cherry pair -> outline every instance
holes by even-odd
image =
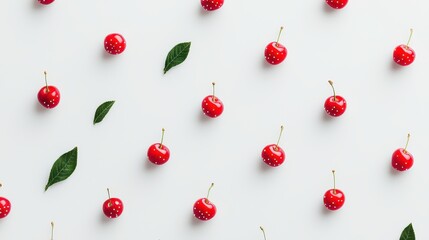
[[[163,127],[162,132],[161,142],[159,143],[152,144],[149,148],[147,152],[148,160],[154,164],[159,165],[163,165],[169,160],[170,156],[170,151],[163,143],[165,129]],[[215,82],[212,83],[213,89],[213,94],[205,97],[202,102],[202,112],[207,116],[213,118],[219,117],[222,113],[224,108],[222,101],[217,97],[215,95]]]
[[[264,162],[270,166],[275,167],[280,166],[284,161],[286,157],[284,152],[282,148],[278,146],[283,130],[283,126],[281,126],[281,129],[277,144],[272,144],[265,146],[261,154]],[[347,104],[344,98],[335,94],[335,90],[333,86],[333,81],[328,81],[331,85],[334,92],[334,95],[326,99],[325,104],[325,110],[330,116],[334,117],[338,117],[342,115],[346,110]]]
[[[49,109],[55,108],[59,104],[60,100],[60,93],[57,87],[50,85],[48,85],[47,80],[47,73],[45,70],[45,86],[40,89],[38,93],[38,99],[41,105]],[[122,53],[126,47],[126,42],[122,35],[115,33],[106,36],[104,44],[106,51],[111,54],[114,55]],[[49,4],[53,2],[53,0],[38,0],[43,4]]]
[[[216,207],[213,203],[209,201],[208,196],[209,198],[210,191],[214,184],[212,183],[208,191],[207,197],[199,199],[194,203],[193,212],[195,217],[200,220],[206,221],[211,219],[215,216],[216,212]],[[111,198],[109,189],[107,189],[108,194],[108,198],[103,204],[103,211],[107,218],[115,218],[119,217],[122,213],[124,208],[123,202],[118,198]],[[0,215],[1,213],[1,207],[0,209]],[[1,197],[0,200],[1,203]],[[9,205],[10,207],[10,202]],[[1,219],[1,214],[0,217]]]
[[[276,167],[281,165],[284,161],[286,157],[284,152],[282,148],[278,146],[284,127],[281,125],[281,129],[277,143],[278,144],[271,144],[266,146],[262,151],[262,158],[264,162],[268,165],[272,167]],[[343,192],[335,187],[335,172],[333,169],[334,181],[334,188],[327,191],[324,196],[324,203],[326,207],[330,210],[337,210],[343,206],[345,199]]]
[[[267,62],[273,65],[277,65],[284,61],[286,57],[288,52],[285,46],[279,43],[280,36],[283,29],[283,27],[281,27],[278,37],[276,42],[272,42],[267,45],[265,49],[265,58]],[[414,62],[416,56],[415,52],[409,45],[411,38],[413,34],[413,29],[410,29],[410,33],[408,41],[406,45],[404,44],[399,45],[394,49],[393,54],[393,59],[396,64],[403,66],[407,66]],[[347,4],[347,0],[325,0],[331,7],[338,9],[343,8]]]

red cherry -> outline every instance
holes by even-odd
[[[332,170],[333,175],[334,179],[334,188],[327,191],[326,192],[324,195],[324,199],[323,199],[325,207],[328,209],[333,211],[336,210],[340,209],[343,205],[345,201],[345,196],[343,192],[335,187],[335,170]]]
[[[279,166],[285,161],[286,157],[285,153],[282,148],[278,145],[284,128],[285,127],[281,126],[281,129],[277,143],[278,144],[272,144],[268,145],[262,150],[262,154],[261,155],[264,162],[268,165],[272,167],[276,167]]]
[[[103,211],[105,215],[109,218],[115,218],[119,217],[122,214],[124,206],[123,205],[122,201],[118,198],[111,198],[109,189],[107,189],[108,195],[108,199],[104,202],[103,207]]]
[[[9,200],[7,198],[3,197],[0,196],[0,219],[5,218],[10,212],[11,208],[11,204]],[[2,187],[2,185],[0,182],[0,187]]]
[[[201,0],[201,4],[204,9],[208,11],[213,11],[218,9],[221,8],[224,3],[224,0]]]
[[[204,114],[212,118],[215,118],[221,115],[224,109],[223,103],[222,102],[219,98],[215,96],[215,84],[214,82],[212,83],[213,89],[213,95],[206,96],[203,100],[202,103],[202,110]]]
[[[415,59],[415,53],[413,49],[406,45],[402,44],[398,46],[397,46],[394,51],[393,54],[393,58],[396,63],[400,65],[405,66],[410,65]]]
[[[332,80],[330,80],[328,81],[331,86],[333,90],[334,95],[326,99],[324,106],[326,113],[333,117],[338,117],[342,115],[345,111],[347,107],[347,105],[346,101],[342,96],[336,95]]]
[[[54,2],[54,0],[38,0],[38,2],[44,5],[46,5],[50,4]]]
[[[399,148],[393,152],[392,157],[392,167],[397,170],[400,171],[404,171],[409,169],[413,166],[414,160],[414,159],[411,153],[406,150],[407,149],[410,137],[409,133],[408,136],[405,148]]]
[[[3,218],[4,218],[9,214],[11,209],[11,205],[10,201],[6,198],[0,196],[0,219]]]
[[[406,45],[402,44],[398,46],[394,49],[393,56],[393,60],[398,64],[404,66],[410,65],[415,59],[415,55],[416,57],[414,50],[410,47],[409,46],[410,41],[413,33],[413,29],[410,29],[410,33],[408,41]]]
[[[50,109],[55,107],[59,104],[60,100],[60,93],[58,89],[54,86],[48,86],[47,79],[47,73],[46,71],[44,72],[45,76],[45,86],[44,86],[39,90],[38,95],[38,99],[41,105],[42,105],[46,108]]]
[[[116,33],[112,33],[112,34],[107,35],[104,41],[104,47],[106,51],[110,54],[115,55],[122,53],[125,50],[126,46],[126,42],[124,38],[121,34]]]
[[[210,193],[211,188],[215,185],[212,183],[208,191],[207,197],[205,198],[198,199],[194,204],[193,208],[193,212],[195,217],[200,220],[205,221],[212,219],[215,215],[217,210],[215,205],[211,202],[210,202],[208,198]]]
[[[163,141],[165,129],[163,127],[162,132],[161,143],[156,143],[150,146],[147,153],[148,159],[153,163],[157,165],[161,165],[167,162],[168,161],[170,156],[170,152],[168,148],[164,145],[163,146]]]
[[[349,0],[325,0],[327,4],[331,7],[335,9],[341,9],[345,7],[347,5],[348,1]]]
[[[281,27],[279,32],[278,37],[276,42],[272,42],[267,45],[265,49],[265,58],[267,62],[273,65],[276,65],[280,63],[285,59],[287,55],[287,51],[286,47],[279,43],[280,36],[283,29],[283,27]]]

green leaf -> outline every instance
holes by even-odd
[[[113,105],[116,102],[114,101],[108,101],[106,102],[105,102],[98,107],[95,113],[94,119],[93,122],[94,126],[97,123],[101,122],[109,111],[110,111],[110,109]]]
[[[184,42],[178,44],[170,50],[166,59],[165,64],[164,70],[164,74],[173,67],[178,65],[185,61],[188,55],[190,49],[191,43],[192,42]]]
[[[48,182],[45,187],[45,191],[51,186],[54,184],[64,180],[68,178],[74,171],[77,165],[77,160],[78,148],[76,147],[70,151],[65,153],[58,158],[52,166]]]
[[[401,235],[400,240],[415,240],[415,235],[413,227],[411,222],[403,231]]]

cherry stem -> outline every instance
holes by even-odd
[[[208,190],[207,197],[206,197],[208,200],[210,192],[214,185],[214,183],[211,183],[211,184]]]
[[[162,130],[162,135],[160,145],[161,150],[162,148],[162,147],[164,136],[165,129],[163,127]]]
[[[108,189],[107,187],[108,199],[111,199],[109,187]]]
[[[410,32],[410,33],[408,41],[406,45],[408,47],[413,34],[413,30],[411,27]]]
[[[279,40],[282,32],[284,28],[283,25],[280,29],[276,43],[276,46],[278,46]]]
[[[334,183],[333,193],[336,194],[336,181],[335,174],[335,170],[332,170]]]
[[[51,222],[51,240],[53,240],[54,230],[54,222]]]
[[[280,147],[278,146],[283,132],[284,128],[284,127],[282,124],[280,132],[276,146],[276,148]]]
[[[44,71],[45,81],[46,88],[46,92],[50,92],[49,91],[47,80],[47,71]]]
[[[263,234],[264,238],[264,240],[266,240],[266,236],[264,228],[261,226],[260,227],[260,228]]]
[[[404,152],[407,153],[407,149],[410,138],[410,134],[408,133],[406,145],[404,149]]]
[[[333,92],[334,101],[336,101],[336,94],[335,89],[333,85],[333,81],[331,80],[330,80],[327,82],[331,85]]]
[[[213,87],[213,91],[212,100],[215,101],[216,101],[215,94],[215,82],[212,82],[212,87],[213,85],[212,89]]]

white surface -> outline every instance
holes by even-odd
[[[259,226],[264,225],[269,240],[290,239],[370,240],[397,239],[405,226],[413,221],[418,239],[429,239],[428,223],[429,193],[425,190],[429,183],[427,143],[429,139],[427,82],[429,55],[428,2],[417,0],[352,1],[341,11],[328,10],[323,0],[303,1],[256,1],[228,0],[220,10],[208,14],[202,11],[198,0],[132,1],[97,0],[93,1],[57,1],[49,6],[40,6],[33,0],[20,1],[4,1],[0,10],[1,36],[0,79],[2,110],[1,125],[0,180],[4,185],[0,192],[13,203],[11,215],[0,221],[0,240],[49,239],[51,219],[56,222],[56,239],[164,239],[208,240],[231,239],[263,239]],[[53,162],[62,154],[75,146],[79,147],[78,165],[74,174],[67,180],[43,191]],[[271,170],[262,163],[260,152],[265,145],[276,142],[280,124],[286,125],[281,145],[287,153],[286,164]],[[204,195],[211,182],[216,183],[210,198],[218,207],[217,217],[202,224],[192,218],[192,204]],[[408,131],[412,134],[409,149],[415,156],[415,166],[408,172],[396,174],[390,169],[390,156],[396,148],[404,146]],[[264,62],[263,52],[266,44],[274,40],[281,25],[286,26],[281,41],[289,50],[286,62],[272,68]],[[43,72],[49,71],[49,82],[60,89],[63,98],[56,109],[48,111],[38,105],[36,94],[43,85]],[[327,79],[333,79],[338,93],[348,100],[348,109],[340,119],[328,119],[323,112],[323,101],[332,94]],[[406,42],[410,26],[416,30],[411,44],[417,55],[416,61],[407,68],[396,68],[391,59],[394,46]],[[162,126],[166,128],[165,144],[171,149],[171,159],[165,166],[153,167],[145,160],[148,146],[159,140]],[[225,103],[225,111],[219,119],[206,119],[199,110],[202,99],[211,92],[211,81],[217,81],[217,94]],[[332,185],[331,169],[337,169],[337,186],[346,193],[346,203],[340,211],[330,213],[324,210],[322,196]],[[162,71],[166,55],[175,43],[193,41],[188,60],[163,76]],[[100,207],[106,198],[105,187],[110,187],[113,195],[124,200],[125,210],[121,217],[112,221],[105,220]],[[123,34],[129,45],[121,56],[110,57],[104,53],[103,39],[111,31]],[[93,126],[92,121],[96,106],[112,98],[117,102],[101,124]]]

